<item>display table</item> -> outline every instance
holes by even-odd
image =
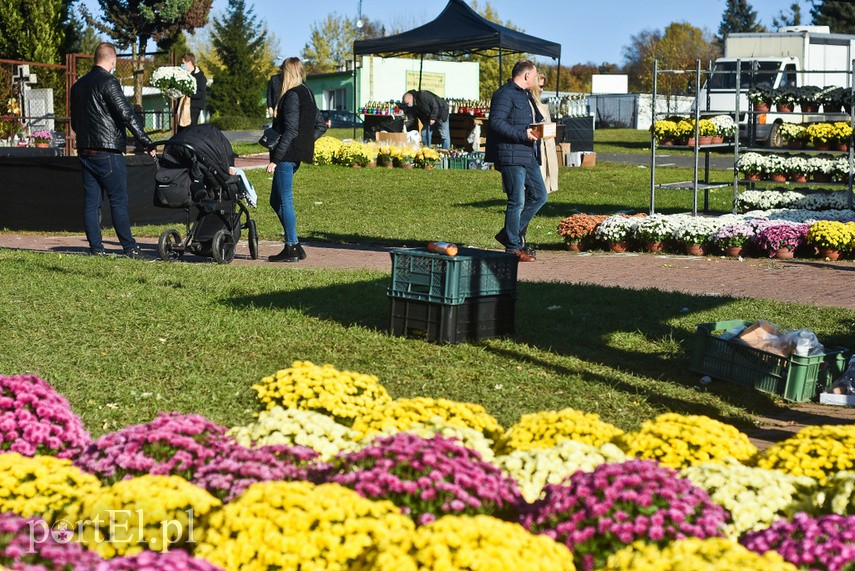
[[[371,141],[375,140],[375,132],[383,130],[393,132],[403,132],[404,128],[404,116],[364,114],[363,117],[363,139]]]
[[[62,155],[61,149],[54,147],[43,148],[29,147],[0,147],[0,158],[15,157],[13,158],[26,157],[57,157]]]
[[[449,123],[451,142],[452,147],[457,148],[461,148],[469,151],[473,151],[473,145],[467,140],[470,134],[477,124],[480,126],[480,149],[484,150],[487,127],[489,121],[486,117],[469,114],[451,114],[449,117]]]
[[[83,232],[83,193],[81,167],[77,157],[35,156],[9,157],[0,157],[0,179],[3,183],[0,187],[0,227],[12,230],[37,231],[60,231]],[[164,224],[185,222],[185,211],[153,207],[155,162],[148,154],[126,156],[128,178],[129,212],[132,224]],[[102,227],[112,227],[109,204],[105,196],[102,211]],[[26,149],[33,151],[56,151],[56,149]]]

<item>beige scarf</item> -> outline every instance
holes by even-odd
[[[187,96],[182,96],[179,101],[178,107],[176,115],[177,115],[178,126],[183,127],[189,126],[191,123],[190,98]]]

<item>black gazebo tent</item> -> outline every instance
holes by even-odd
[[[405,54],[432,54],[456,57],[463,55],[483,53],[489,50],[498,50],[501,85],[502,81],[503,54],[528,53],[550,57],[557,60],[559,70],[556,92],[560,83],[560,63],[561,45],[510,29],[490,21],[477,14],[464,0],[450,0],[436,19],[406,32],[381,38],[355,41],[353,45],[354,71],[354,113],[356,113],[356,56],[373,54],[388,57]]]

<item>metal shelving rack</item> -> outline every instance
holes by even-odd
[[[655,136],[651,128],[650,181],[650,205],[649,212],[652,216],[655,212],[656,188],[693,191],[692,216],[698,216],[698,191],[704,191],[704,212],[709,210],[709,189],[729,187],[730,183],[712,183],[709,179],[709,154],[712,150],[734,147],[734,166],[738,160],[739,146],[738,132],[734,138],[734,142],[710,145],[699,145],[699,122],[701,115],[698,97],[701,86],[701,61],[696,59],[696,70],[659,70],[657,60],[653,61],[653,82],[651,120],[654,125],[657,119],[658,76],[662,74],[681,75],[695,74],[695,99],[694,112],[696,145],[690,146],[672,146],[668,149],[689,149],[693,151],[693,179],[690,181],[656,184],[656,168],[657,144]],[[736,100],[735,111],[705,111],[704,115],[733,115],[738,126],[739,100],[738,94]],[[702,151],[704,155],[704,179],[699,181],[699,158]],[[734,168],[734,206],[737,193],[737,185],[736,172]],[[736,93],[739,94],[739,74],[737,74]]]

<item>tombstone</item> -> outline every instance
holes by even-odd
[[[55,124],[54,117],[54,103],[53,88],[30,89],[26,88],[24,99],[25,104],[23,112],[28,119],[28,125],[31,132],[38,130],[45,130],[54,131]]]

